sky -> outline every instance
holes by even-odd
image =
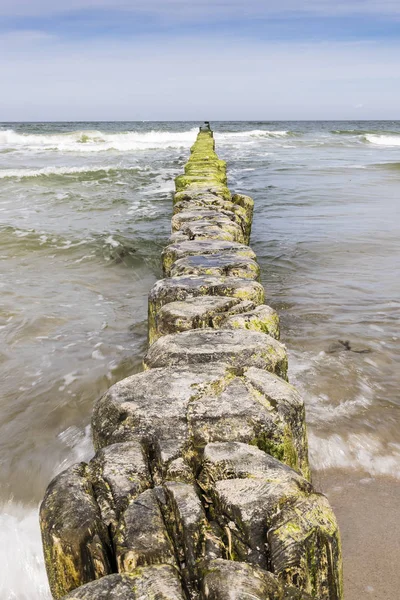
[[[215,120],[400,119],[400,2],[396,0],[218,0],[67,0],[0,0],[0,121]]]

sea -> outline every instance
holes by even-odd
[[[161,274],[160,253],[170,234],[174,177],[181,173],[198,130],[198,122],[81,122],[77,123],[0,123],[0,538],[0,600],[50,600],[41,547],[37,511],[48,482],[64,468],[93,456],[90,423],[93,402],[113,383],[140,370],[146,347],[147,293]],[[328,495],[341,525],[344,555],[346,600],[399,600],[400,517],[400,121],[327,122],[248,122],[212,122],[218,155],[227,161],[230,189],[252,196],[256,203],[251,244],[259,259],[268,303],[280,312],[282,336],[289,352],[290,381],[298,387],[306,403],[311,464],[316,488]]]

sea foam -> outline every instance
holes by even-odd
[[[372,476],[386,475],[400,479],[400,444],[391,442],[387,443],[372,434],[364,433],[355,433],[347,435],[333,434],[326,437],[321,437],[310,430],[309,435],[309,455],[312,468],[318,470],[325,470],[331,468],[336,468],[356,470],[360,469]]]
[[[286,130],[276,130],[278,131],[270,130],[253,130],[247,131],[243,131],[233,132],[222,132],[214,134],[216,138],[221,140],[233,138],[255,137],[278,138],[285,137],[293,134]]]
[[[11,501],[0,507],[0,529],[2,533],[2,544],[0,544],[0,562],[2,566],[0,573],[0,600],[52,600],[45,570],[39,523],[38,508]],[[70,451],[68,457],[54,468],[53,476],[73,464],[80,461],[87,461],[94,455],[91,440],[90,425],[83,429],[71,426],[59,434],[59,438]],[[65,375],[65,380],[71,381],[72,374]]]
[[[123,152],[138,150],[187,147],[191,145],[195,139],[197,127],[187,131],[181,132],[158,131],[142,132],[106,133],[99,131],[78,131],[62,134],[21,134],[11,129],[0,131],[0,150],[18,150],[39,152],[51,150],[65,152],[102,152],[111,150]]]
[[[400,135],[381,135],[369,134],[364,137],[369,143],[377,145],[390,146],[400,146]]]
[[[140,150],[175,148],[188,148],[194,142],[197,131],[197,127],[192,129],[181,132],[162,131],[109,133],[93,130],[94,131],[84,130],[60,134],[31,134],[19,133],[11,129],[0,131],[0,151],[7,152],[13,151],[26,152],[46,152],[50,151],[84,153],[94,153],[110,151],[125,152]],[[239,138],[283,138],[294,134],[285,130],[257,130],[215,133],[215,137],[223,142]]]
[[[0,179],[13,178],[28,178],[45,177],[69,175],[89,173],[96,173],[125,170],[123,171],[134,170],[140,170],[140,167],[136,166],[129,167],[116,165],[106,165],[102,166],[98,165],[85,165],[81,167],[60,167],[52,166],[35,169],[4,169],[0,170]]]
[[[38,511],[33,508],[28,508],[16,503],[10,502],[0,510],[0,526],[2,534],[2,543],[0,547],[0,560],[2,566],[0,576],[0,599],[5,600],[51,600],[45,569],[39,526],[39,520]]]

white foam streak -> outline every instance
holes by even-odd
[[[0,131],[0,151],[13,151],[38,153],[51,151],[81,153],[94,153],[111,151],[122,152],[129,152],[139,150],[144,150],[174,148],[189,148],[195,140],[198,131],[197,127],[181,132],[161,131],[108,133],[99,131],[84,130],[60,134],[29,134],[19,133],[11,129]],[[291,132],[284,130],[257,130],[233,132],[215,133],[216,140],[225,141],[251,140],[252,138],[279,139],[288,136]],[[9,170],[0,174],[0,178],[21,176],[15,170]],[[47,172],[38,170],[37,172],[33,171],[25,176],[39,176]]]
[[[291,133],[285,130],[278,131],[268,130],[251,130],[249,131],[232,132],[222,133],[216,133],[214,138],[221,140],[228,140],[234,138],[244,138],[253,137],[257,138],[261,137],[272,138],[279,138],[287,136]]]
[[[309,436],[309,455],[312,468],[322,470],[333,468],[343,468],[355,470],[361,469],[372,476],[387,475],[400,479],[400,444],[390,443],[386,444],[372,435],[364,433],[356,434],[351,434],[345,437],[338,434],[334,434],[326,438],[322,438],[310,431]]]
[[[145,149],[149,149],[189,147],[194,142],[198,129],[194,128],[188,131],[180,132],[159,131],[108,133],[97,131],[79,131],[62,134],[24,134],[18,133],[11,129],[0,131],[0,150],[18,150],[38,152],[43,151],[80,152],[102,152],[112,150],[123,152]]]
[[[59,434],[58,437],[69,450],[68,457],[57,466],[52,475],[55,476],[60,472],[75,463],[80,462],[88,462],[94,454],[91,438],[91,429],[89,424],[83,430],[75,426],[71,426]]]
[[[400,135],[380,135],[368,134],[364,137],[369,143],[377,145],[390,146],[400,146]]]
[[[109,245],[114,248],[118,247],[121,244],[111,236],[110,236],[105,239],[105,243]]]
[[[136,166],[130,167],[122,167],[118,165],[93,166],[87,165],[80,167],[58,167],[52,166],[36,169],[6,169],[0,170],[0,179],[15,178],[24,178],[49,177],[55,175],[63,176],[64,175],[71,175],[85,173],[97,173],[115,171],[120,169],[127,170],[137,170],[140,168]]]
[[[5,600],[51,600],[45,569],[40,535],[38,513],[36,509],[28,509],[20,505],[11,502],[1,509],[0,520],[0,526],[2,542],[0,546],[0,599]]]
[[[27,507],[11,501],[0,507],[0,529],[1,533],[0,556],[0,600],[51,600],[44,563],[39,522],[38,509],[31,507]],[[53,476],[76,462],[87,461],[93,456],[93,450],[89,425],[84,430],[71,426],[57,436],[69,450],[68,457],[54,468]],[[75,377],[74,373],[69,373],[64,378],[66,385],[72,382]]]

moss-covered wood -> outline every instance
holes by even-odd
[[[182,588],[178,570],[170,565],[156,565],[142,568],[138,568],[129,574],[118,574],[110,575],[99,580],[85,585],[65,596],[65,600],[186,600],[186,596]]]
[[[96,449],[122,442],[139,442],[148,454],[153,480],[159,484],[168,479],[174,471],[169,469],[172,462],[183,458],[187,465],[193,468],[192,460],[200,454],[208,443],[215,441],[239,441],[254,445],[288,464],[307,477],[309,476],[306,430],[304,420],[304,403],[295,389],[277,376],[253,367],[235,369],[217,362],[205,365],[191,365],[162,368],[154,368],[116,383],[95,405],[92,423],[93,433]]]
[[[166,304],[177,301],[182,301],[192,298],[202,296],[219,296],[239,299],[239,300],[252,302],[255,306],[264,304],[265,296],[264,290],[260,283],[249,279],[241,279],[234,277],[219,277],[207,275],[202,276],[192,275],[161,279],[153,287],[149,295],[148,324],[149,338],[150,345],[156,339],[158,326],[157,322],[160,309]]]
[[[265,333],[279,340],[279,318],[276,312],[271,307],[264,305],[255,306],[252,301],[231,297],[207,296],[188,298],[182,301],[177,301],[165,304],[159,311],[155,320],[155,328],[151,339],[152,343],[160,337],[165,335],[198,329],[212,328],[217,329],[245,329]]]
[[[164,273],[166,277],[171,277],[174,264],[178,261],[186,258],[199,256],[211,259],[218,257],[222,258],[222,264],[226,261],[233,260],[249,259],[254,261],[256,257],[255,253],[247,246],[239,243],[220,240],[184,240],[184,241],[172,244],[166,247],[162,253],[162,258]]]
[[[73,589],[86,583],[114,572],[111,542],[106,524],[102,519],[89,476],[87,465],[82,463],[73,466],[60,474],[49,485],[40,509],[40,522],[43,540],[45,562],[51,591],[54,598],[60,598]]]
[[[144,359],[145,368],[218,363],[229,366],[238,372],[242,369],[252,366],[278,374],[283,379],[287,379],[287,354],[284,346],[274,338],[258,331],[243,329],[224,329],[216,330],[212,328],[187,331],[181,333],[162,336],[149,349]]]

